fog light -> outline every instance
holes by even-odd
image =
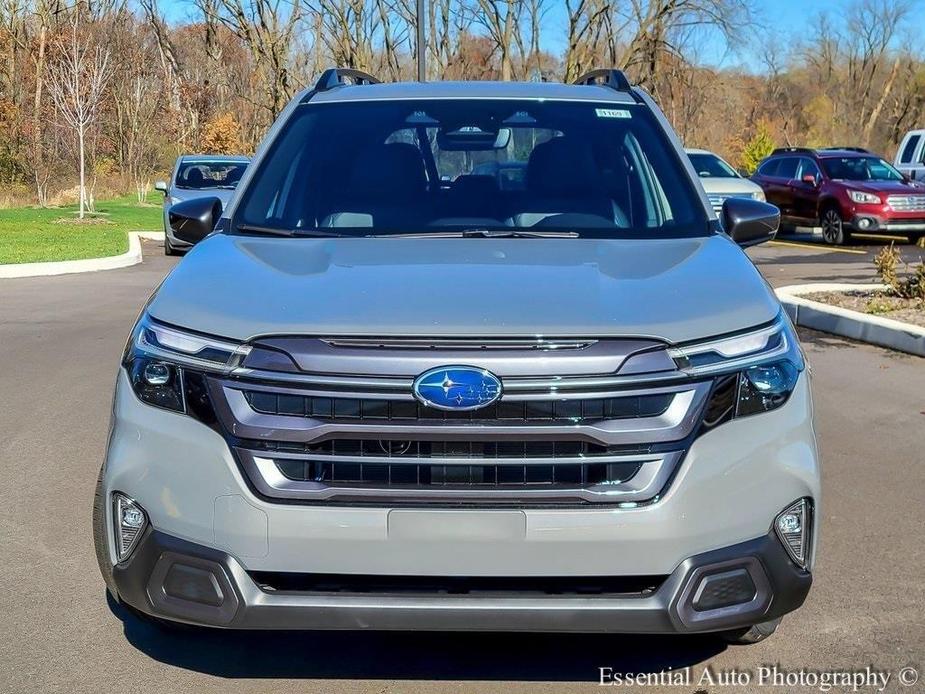
[[[125,560],[136,546],[147,524],[147,517],[143,509],[135,501],[118,492],[113,494],[113,511],[114,539],[118,562]]]
[[[781,533],[788,534],[797,533],[801,532],[802,524],[799,516],[792,514],[785,514],[778,518],[778,528]]]
[[[862,218],[864,219],[859,220],[858,225],[861,229],[866,229],[870,227],[871,225],[871,220],[866,218]]]
[[[806,569],[810,552],[812,513],[811,502],[807,499],[801,499],[793,504],[783,511],[776,517],[774,527],[777,535],[793,561],[802,568]]]
[[[143,374],[145,382],[149,385],[154,386],[161,386],[167,384],[170,379],[170,369],[166,364],[159,362],[151,362],[145,365]]]

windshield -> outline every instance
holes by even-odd
[[[573,232],[583,236],[607,237],[626,236],[657,237],[708,235],[707,216],[670,143],[645,107],[584,102],[455,99],[451,100],[400,100],[303,104],[286,123],[257,170],[234,215],[232,231],[255,233],[285,232],[365,236],[374,235],[492,231]]]
[[[178,188],[200,190],[215,188],[234,188],[242,176],[247,166],[248,162],[220,161],[204,160],[200,161],[192,160],[184,160],[180,165],[177,172],[175,184]]]
[[[698,175],[702,178],[738,178],[740,177],[734,169],[716,155],[703,153],[690,153],[689,157]]]
[[[827,158],[821,159],[822,165],[830,178],[835,179],[855,181],[902,181],[904,176],[891,165],[878,157],[844,157],[842,158]]]

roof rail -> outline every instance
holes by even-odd
[[[382,83],[381,81],[368,73],[350,68],[329,68],[324,71],[317,81],[314,87],[315,92],[327,91],[336,87],[349,84],[360,85],[369,85]]]
[[[854,146],[830,146],[821,148],[822,151],[847,151],[863,153],[872,153],[868,149],[860,147]]]
[[[814,153],[817,151],[813,148],[805,147],[785,147],[781,148],[777,148],[772,151],[771,154],[774,155],[785,153]]]
[[[603,69],[595,69],[585,73],[576,79],[572,84],[579,85],[600,85],[608,87],[620,92],[632,92],[632,86],[625,74],[622,70],[601,68]]]

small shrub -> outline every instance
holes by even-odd
[[[892,306],[881,298],[875,297],[868,301],[865,308],[865,312],[869,314],[881,315],[888,313],[892,310]]]
[[[925,260],[920,260],[917,266],[911,266],[903,259],[899,250],[891,243],[889,247],[884,247],[873,260],[881,281],[888,286],[895,295],[905,299],[914,299],[925,300]],[[905,268],[904,276],[900,274],[900,264]]]
[[[759,163],[773,151],[775,147],[768,122],[764,120],[760,120],[757,125],[755,133],[751,139],[743,145],[739,158],[742,165],[751,175],[756,170]]]

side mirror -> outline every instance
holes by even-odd
[[[774,205],[747,198],[727,198],[723,204],[722,217],[723,225],[726,232],[737,244],[744,248],[762,243],[773,239],[777,232],[780,221],[780,210]]]
[[[222,203],[219,198],[210,196],[194,198],[180,202],[170,207],[168,211],[168,219],[171,228],[178,239],[192,244],[197,243],[211,233],[222,212]]]
[[[813,186],[814,187],[818,184],[815,176],[811,174],[806,174],[802,176],[802,182]]]
[[[154,189],[163,193],[166,195],[168,191],[168,185],[166,181],[161,180],[157,180],[154,184]]]

